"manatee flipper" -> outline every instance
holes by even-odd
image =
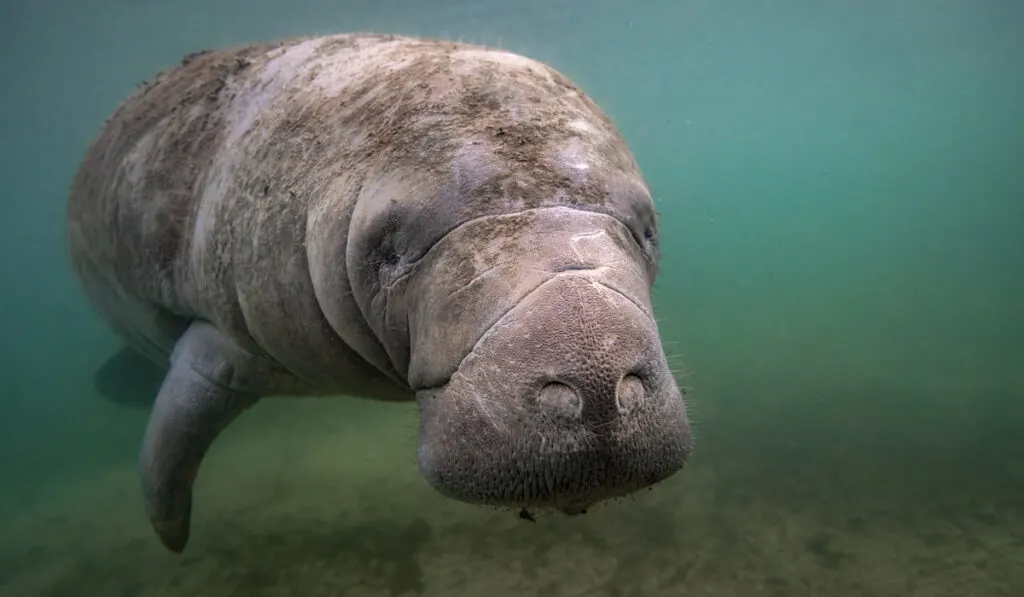
[[[124,346],[107,360],[93,375],[93,385],[97,392],[106,399],[124,406],[150,408],[167,373],[167,368],[160,366],[130,347]]]
[[[140,455],[140,470],[145,507],[152,526],[165,547],[176,553],[182,552],[189,538],[193,484],[202,460],[213,441],[235,418],[258,400],[260,396],[245,390],[246,355],[229,339],[209,323],[194,321],[174,347],[170,369],[160,388],[149,419]]]

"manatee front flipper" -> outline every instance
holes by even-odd
[[[109,358],[93,375],[93,384],[99,394],[109,400],[124,406],[150,408],[167,373],[167,368],[158,365],[145,356],[130,347],[125,346]]]
[[[192,324],[176,344],[171,359],[171,367],[159,391],[150,416],[140,456],[140,469],[145,507],[151,523],[164,546],[177,553],[183,551],[189,537],[193,483],[205,453],[218,435],[240,414],[258,400],[259,396],[247,388],[252,359],[212,325],[197,321]]]

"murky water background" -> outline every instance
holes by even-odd
[[[868,2],[713,0],[669,2],[414,2],[70,0],[0,3],[0,179],[0,272],[4,326],[0,341],[0,595],[9,596],[432,595],[996,596],[1024,594],[1024,42],[1024,4],[1012,0]],[[656,490],[576,519],[549,518],[531,526],[510,514],[455,504],[433,493],[415,470],[415,408],[343,399],[266,402],[244,417],[216,443],[200,475],[192,543],[182,557],[162,551],[143,517],[134,466],[147,412],[105,402],[92,390],[91,375],[119,345],[87,307],[67,268],[63,242],[63,201],[77,161],[102,122],[134,85],[193,50],[276,37],[363,29],[456,38],[499,45],[549,62],[583,86],[614,118],[631,144],[659,203],[664,238],[662,270],[655,296],[665,342],[695,396],[698,448],[688,470]]]

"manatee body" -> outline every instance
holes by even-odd
[[[140,454],[141,483],[148,517],[165,547],[180,553],[188,542],[193,483],[204,454],[221,430],[262,397],[343,395],[419,403],[418,466],[430,484],[444,494],[469,503],[580,513],[589,505],[655,484],[683,468],[692,443],[684,401],[665,360],[649,297],[658,264],[658,228],[653,203],[630,150],[600,108],[567,78],[540,62],[504,51],[466,44],[381,35],[337,35],[287,40],[196,54],[137,89],[113,114],[87,151],[69,194],[66,228],[72,265],[91,304],[132,350],[163,369]]]

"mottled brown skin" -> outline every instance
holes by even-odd
[[[578,87],[546,65],[507,52],[450,42],[372,35],[334,35],[195,54],[137,90],[113,115],[89,149],[70,191],[67,235],[72,263],[94,307],[133,349],[170,368],[154,404],[139,462],[148,515],[165,546],[180,552],[188,541],[193,481],[206,448],[232,419],[264,396],[348,394],[382,400],[418,400],[421,416],[418,462],[427,480],[441,492],[467,502],[578,513],[590,504],[655,484],[683,467],[691,442],[683,398],[666,364],[649,300],[659,261],[654,206],[630,151],[608,118]]]

